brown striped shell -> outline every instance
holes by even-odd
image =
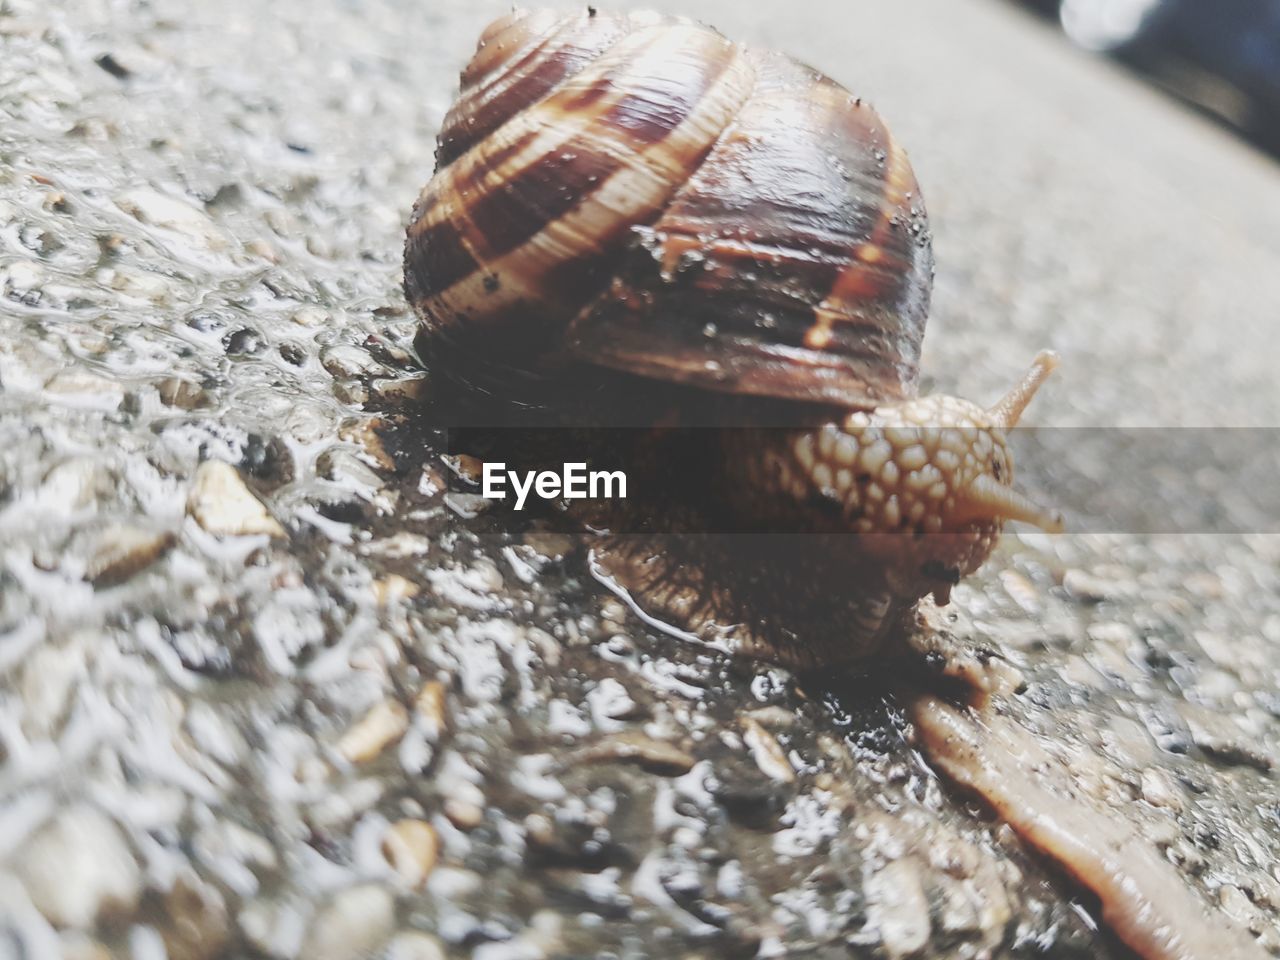
[[[646,13],[619,14],[517,11],[486,29],[440,135],[437,172],[419,197],[407,235],[405,290],[431,336],[473,352],[517,357],[568,352],[592,363],[716,390],[859,407],[914,395],[932,276],[930,238],[920,193],[908,161],[875,111],[822,74],[781,55],[739,45],[692,21]]]

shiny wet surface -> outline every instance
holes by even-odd
[[[0,7],[0,438],[0,616],[3,953],[88,956],[267,957],[619,955],[1121,956],[1097,924],[1097,906],[977,804],[941,782],[912,745],[899,669],[821,684],[689,646],[651,630],[595,581],[567,543],[542,534],[494,534],[475,504],[448,502],[429,433],[417,452],[385,449],[371,419],[411,415],[421,385],[399,275],[402,232],[459,68],[491,10],[401,5],[48,5],[12,0]],[[910,153],[931,208],[939,270],[924,371],[939,389],[992,399],[1040,346],[1063,353],[1062,374],[1033,408],[1037,424],[1274,426],[1280,418],[1270,331],[1279,291],[1274,168],[995,5],[937,3],[924,30],[901,12],[820,4],[788,18],[710,2],[693,10],[734,36],[790,48],[874,100]],[[1197,901],[1255,932],[1276,952],[1280,604],[1272,536],[1011,536],[985,573],[955,590],[956,631],[966,643],[1001,650],[1027,681],[1002,709],[1073,765],[1093,802],[1133,827],[1177,868]]]

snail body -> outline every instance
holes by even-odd
[[[808,537],[705,535],[656,548],[649,538],[622,535],[598,545],[597,560],[641,604],[699,635],[729,636],[743,651],[802,667],[871,653],[925,594],[945,602],[951,586],[986,560],[1007,518],[1055,529],[1061,521],[1016,494],[1005,435],[1054,364],[1046,353],[1007,398],[989,410],[953,397],[916,397],[933,268],[928,220],[910,162],[877,113],[835,82],[781,54],[746,47],[690,20],[647,13],[608,15],[517,11],[494,22],[483,35],[439,136],[436,172],[415,204],[405,249],[405,293],[424,323],[419,347],[467,390],[513,404],[592,409],[595,398],[639,397],[639,415],[721,427],[704,484],[721,508],[767,529],[794,528]]]

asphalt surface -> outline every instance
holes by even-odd
[[[899,667],[816,681],[706,652],[654,631],[605,591],[555,537],[496,535],[446,505],[436,439],[414,429],[424,382],[399,284],[402,226],[432,164],[433,137],[476,36],[506,3],[218,3],[0,0],[0,957],[267,958],[628,956],[1123,956],[1094,901],[935,770],[914,741]],[[930,211],[938,270],[923,367],[928,386],[980,400],[998,396],[1040,348],[1053,347],[1064,362],[1027,417],[1049,427],[1252,427],[1263,443],[1280,423],[1275,316],[1280,297],[1280,165],[1118,68],[1072,49],[1043,23],[998,0],[752,4],[722,0],[682,8],[737,39],[783,48],[875,103],[910,153]],[[1121,529],[1106,534],[1010,535],[985,571],[956,590],[950,628],[965,644],[1001,652],[1026,685],[1000,702],[1002,715],[1077,773],[1080,799],[1171,867],[1208,924],[1231,923],[1280,956],[1280,813],[1274,804],[1280,740],[1280,538],[1259,533],[1141,535]],[[1174,465],[1206,503],[1233,498],[1232,479],[1191,458]],[[1047,471],[1033,480],[1080,516],[1090,504]],[[1105,458],[1082,471],[1113,483]]]

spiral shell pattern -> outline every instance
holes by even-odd
[[[440,134],[436,173],[420,195],[407,233],[405,290],[430,335],[476,351],[516,357],[567,350],[592,363],[716,390],[860,407],[914,395],[932,275],[930,238],[920,193],[906,156],[875,112],[824,75],[778,54],[746,47],[689,20],[644,13],[611,15],[520,11],[498,20],[485,31]]]

